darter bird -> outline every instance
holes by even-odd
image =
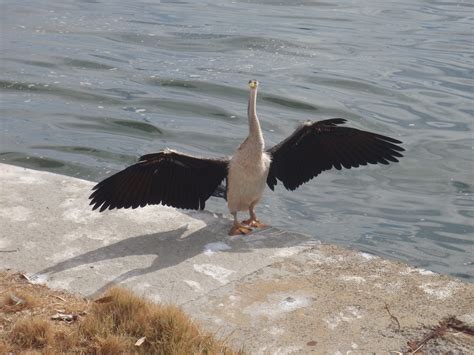
[[[340,126],[347,121],[339,117],[320,121],[307,121],[298,128],[286,139],[269,149],[265,150],[264,141],[256,109],[258,81],[250,79],[249,84],[248,119],[249,133],[231,157],[215,158],[203,158],[168,149],[152,154],[141,156],[136,163],[98,183],[90,197],[93,208],[101,212],[107,209],[141,207],[152,204],[160,204],[185,209],[204,209],[206,200],[212,195],[226,198],[228,208],[234,220],[228,235],[248,234],[255,228],[262,228],[267,226],[257,219],[255,208],[261,198],[266,184],[272,191],[280,180],[284,187],[291,191],[325,171],[330,169],[353,168],[369,164],[397,162],[404,150],[400,145],[400,141],[386,136],[353,128]],[[237,214],[241,211],[249,211],[249,219],[239,222]]]

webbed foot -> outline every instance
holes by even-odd
[[[270,226],[268,225],[263,223],[256,219],[250,219],[242,221],[242,223],[250,227],[257,228],[266,228]]]
[[[252,228],[240,224],[238,225],[234,225],[230,230],[228,234],[229,236],[236,235],[246,235],[252,232]]]

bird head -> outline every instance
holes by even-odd
[[[258,82],[257,80],[253,80],[253,79],[248,82],[250,83],[248,83],[250,88],[252,89],[256,89],[258,86]]]

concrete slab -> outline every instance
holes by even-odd
[[[90,210],[88,197],[94,183],[64,176],[5,165],[0,165],[2,202],[0,209],[0,223],[3,227],[0,242],[0,250],[15,251],[2,253],[0,267],[23,270],[34,274],[38,281],[46,281],[53,287],[67,289],[90,296],[100,294],[109,286],[120,283],[147,295],[156,300],[181,304],[197,298],[231,281],[239,279],[273,262],[282,248],[295,251],[310,247],[309,238],[303,235],[270,229],[263,234],[257,233],[250,238],[242,237],[227,237],[230,221],[210,212],[181,211],[161,206],[151,206],[138,210],[118,210],[101,213]]]
[[[406,348],[406,341],[421,324],[434,325],[444,316],[455,315],[470,323],[474,323],[474,286],[449,277],[334,246],[320,244],[303,235],[270,228],[248,236],[227,237],[230,220],[222,216],[208,212],[188,212],[160,206],[151,206],[138,210],[109,211],[101,214],[90,210],[87,198],[94,183],[59,175],[0,164],[0,269],[10,269],[27,272],[38,282],[45,282],[52,287],[65,289],[95,297],[112,284],[120,284],[157,301],[177,303],[208,329],[229,338],[230,343],[256,353],[361,352],[399,350]],[[454,345],[463,351],[474,350],[474,345],[464,338]],[[386,303],[400,322],[400,330],[385,308]]]
[[[472,324],[474,320],[474,289],[473,285],[427,271],[388,261],[368,254],[358,253],[332,245],[319,245],[267,266],[237,281],[232,282],[194,302],[184,305],[184,309],[205,322],[206,326],[219,334],[232,334],[233,344],[243,346],[255,353],[317,353],[348,354],[385,353],[407,349],[407,340],[422,340],[424,333],[420,329],[420,325],[436,325],[441,318],[451,315],[456,315]],[[448,342],[437,348],[438,353],[456,349],[463,353],[471,353],[474,348],[474,339],[467,337],[461,343]],[[386,307],[399,323],[390,317]]]

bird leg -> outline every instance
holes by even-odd
[[[265,228],[270,226],[259,221],[257,218],[254,209],[255,205],[254,203],[250,205],[249,210],[250,218],[246,220],[242,221],[242,223],[249,226],[249,227],[260,228]]]
[[[237,217],[237,212],[233,213],[232,214],[234,218],[234,223],[232,228],[230,229],[229,234],[230,236],[235,235],[246,235],[248,234],[253,230],[249,227],[245,226],[238,222]]]

